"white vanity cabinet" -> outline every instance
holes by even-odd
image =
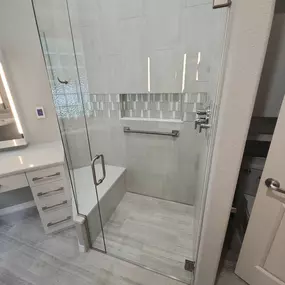
[[[35,203],[37,207],[45,232],[50,233],[59,231],[69,227],[73,226],[72,204],[71,195],[71,190],[68,182],[67,182],[64,159],[64,154],[61,142],[52,143],[30,146],[24,149],[2,153],[0,155],[0,196],[1,193],[29,186],[31,189]]]
[[[71,197],[69,188],[65,178],[65,174],[63,165],[61,166],[52,167],[41,170],[38,170],[26,173],[27,179],[32,191],[33,196],[46,233],[50,233],[64,229],[73,225]]]

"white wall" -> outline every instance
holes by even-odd
[[[29,143],[39,143],[55,141],[60,139],[52,98],[40,45],[33,13],[31,0],[0,0],[0,47],[3,51],[9,70],[10,80],[14,98],[17,104],[27,139]],[[40,120],[36,119],[35,106],[44,106],[46,115],[46,119]]]

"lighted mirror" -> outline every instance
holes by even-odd
[[[7,67],[5,64],[3,55],[0,50],[0,150],[12,148],[19,147],[27,145],[24,135],[23,130],[17,110],[15,104],[15,100],[12,93],[11,86],[9,81],[9,77],[7,75]]]

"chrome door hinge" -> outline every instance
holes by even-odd
[[[186,271],[194,272],[195,266],[195,262],[193,261],[191,261],[187,259],[185,259],[185,263],[184,268]]]
[[[230,7],[232,3],[232,1],[230,0],[213,0],[213,9],[217,9],[221,8]]]

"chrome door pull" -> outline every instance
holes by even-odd
[[[285,194],[285,190],[281,188],[280,187],[280,183],[279,181],[272,178],[267,178],[265,181],[265,185],[269,188],[274,191],[278,191],[277,192]]]
[[[61,223],[66,222],[70,220],[71,220],[72,217],[70,216],[65,217],[67,218],[57,221],[53,222],[49,222],[47,225],[47,227],[55,226],[56,225]]]
[[[40,180],[52,178],[58,176],[62,175],[61,174],[60,172],[56,172],[56,173],[45,176],[40,177],[36,177],[32,178],[32,181],[35,182]]]
[[[47,195],[50,195],[54,193],[59,192],[64,190],[64,187],[60,187],[57,189],[46,192],[40,192],[36,195],[39,197]]]
[[[65,200],[60,203],[50,206],[46,206],[42,207],[43,212],[44,211],[55,208],[56,207],[61,206],[67,204],[67,202],[69,201]]]
[[[93,177],[94,184],[97,186],[101,184],[104,180],[106,176],[106,174],[105,163],[103,154],[99,155],[96,155],[92,161],[91,165]],[[100,158],[101,158],[101,163],[102,167],[103,177],[97,181],[95,166],[95,161]]]

